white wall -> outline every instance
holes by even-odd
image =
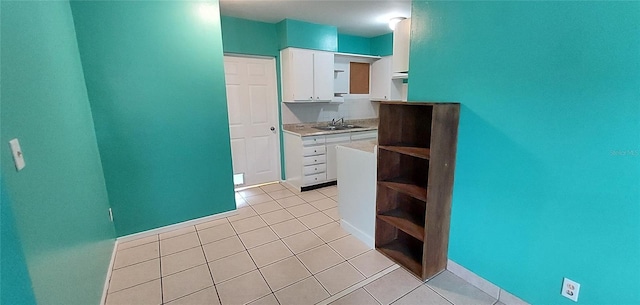
[[[379,103],[370,101],[368,95],[365,97],[360,97],[357,95],[344,95],[344,103],[282,103],[282,120],[283,124],[310,123],[330,121],[334,119],[344,118],[346,120],[360,119],[377,118],[378,116]]]

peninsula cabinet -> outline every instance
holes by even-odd
[[[445,269],[447,264],[448,239],[455,165],[459,111],[459,103],[384,102],[380,104],[378,139],[379,143],[377,181],[375,245],[378,250],[423,280],[433,277]]]
[[[284,102],[331,102],[334,95],[333,84],[334,86],[334,54],[329,52],[292,48],[286,48],[281,51],[282,89]]]

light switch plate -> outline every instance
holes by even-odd
[[[25,162],[24,158],[19,142],[17,138],[15,138],[9,141],[9,143],[11,148],[16,169],[18,171],[22,170],[25,166]]]

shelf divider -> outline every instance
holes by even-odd
[[[422,201],[426,202],[427,196],[427,192],[426,188],[410,183],[401,179],[396,179],[388,181],[378,181],[379,185],[392,189],[405,194]]]
[[[397,240],[394,240],[386,244],[378,246],[379,251],[393,260],[399,263],[413,273],[420,277],[422,273],[422,264],[420,263],[422,260],[422,256],[419,252],[413,251],[402,242]]]
[[[416,222],[418,222],[420,217],[416,217],[400,209],[396,209],[384,212],[377,215],[378,218],[419,240],[424,242],[424,227]]]
[[[408,155],[419,158],[428,160],[430,157],[430,150],[429,148],[425,148],[405,146],[395,146],[386,145],[378,147],[382,149],[403,154]]]

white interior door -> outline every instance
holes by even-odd
[[[247,186],[276,181],[280,181],[279,130],[278,119],[275,62],[275,58],[261,58],[230,56],[224,56],[225,74],[233,167],[234,175],[244,174],[244,183],[240,186]]]

